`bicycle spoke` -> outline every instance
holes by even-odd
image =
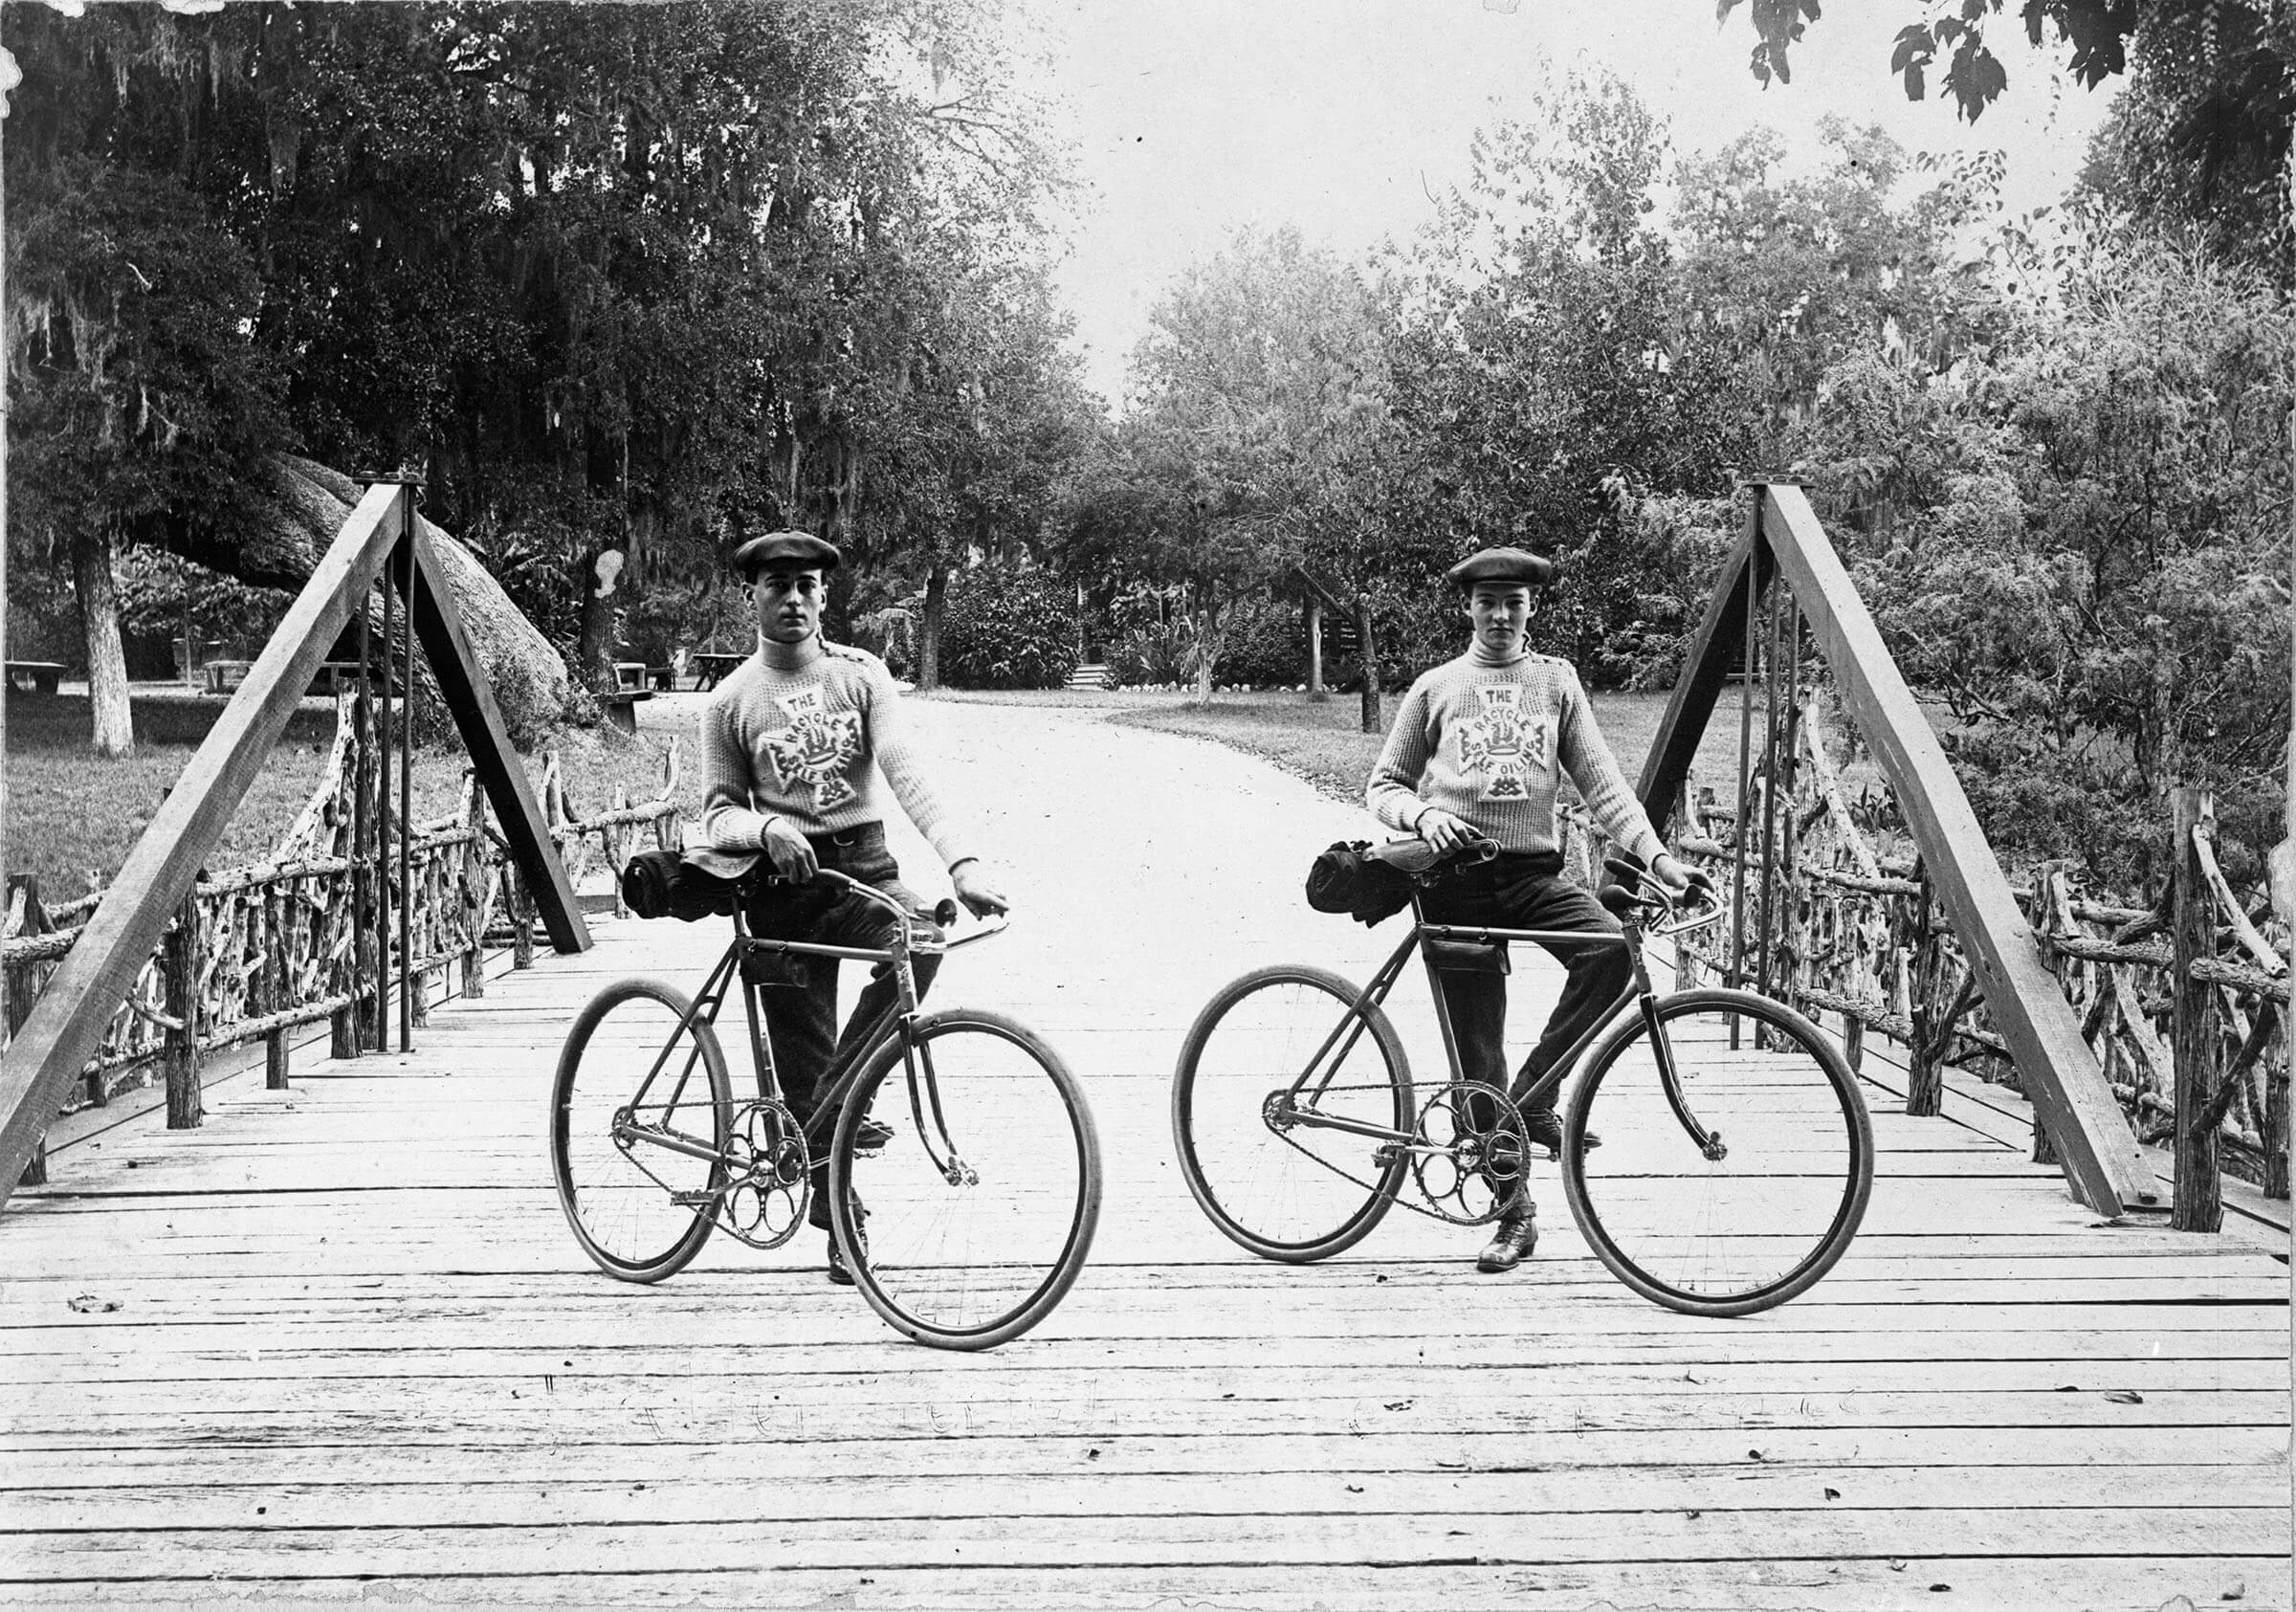
[[[1238,1244],[1263,1256],[1297,1260],[1325,1257],[1361,1238],[1389,1207],[1408,1157],[1402,1145],[1416,1119],[1402,1057],[1383,1016],[1349,1022],[1346,1034],[1335,1035],[1357,993],[1346,983],[1318,969],[1277,967],[1244,977],[1212,1001],[1190,1032],[1174,1087],[1174,1123],[1183,1175],[1214,1224]]]
[[[623,982],[601,993],[578,1021],[562,1054],[551,1113],[552,1155],[561,1199],[578,1239],[600,1267],[627,1279],[656,1280],[683,1266],[705,1239],[724,1168],[718,1158],[724,1115],[713,1093],[723,1095],[723,1064],[705,1026],[679,1030],[686,1005],[681,994],[645,982]],[[634,1095],[665,1067],[685,1069],[673,1083],[676,1094],[632,1106]],[[709,1156],[699,1158],[662,1144],[648,1133],[668,1135]],[[695,1066],[706,1074],[702,1081],[689,1079]]]
[[[1677,1070],[1682,1107],[1711,1138],[1704,1149],[1669,1100],[1647,1035],[1638,1031],[1597,1051],[1574,1106],[1573,1120],[1604,1139],[1577,1165],[1573,1206],[1591,1244],[1623,1278],[1664,1304],[1719,1314],[1743,1313],[1792,1297],[1829,1268],[1855,1230],[1871,1179],[1870,1133],[1853,1079],[1815,1030],[1806,1038],[1783,1010],[1765,1004],[1760,1019],[1712,992],[1662,1004],[1664,1029]]]
[[[1004,1340],[1041,1318],[1072,1281],[1090,1240],[1098,1199],[1097,1155],[1079,1091],[1043,1044],[995,1015],[961,1012],[929,1018],[920,1029],[914,1065],[894,1047],[865,1074],[854,1097],[899,1132],[877,1155],[850,1157],[847,1181],[861,1207],[867,1260],[855,1270],[866,1293],[890,1321],[922,1341],[970,1348]]]

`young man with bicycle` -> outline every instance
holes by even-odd
[[[808,883],[825,867],[900,898],[922,930],[938,933],[921,902],[904,887],[884,837],[881,781],[947,867],[955,894],[977,916],[1004,913],[1009,907],[959,818],[945,810],[905,738],[895,687],[882,660],[863,651],[825,642],[819,629],[828,576],[842,559],[836,546],[806,533],[786,531],[749,540],[736,550],[731,565],[749,586],[761,636],[756,653],[718,686],[701,720],[704,848],[688,857],[720,877],[740,877],[764,857],[785,882],[759,888],[743,916],[757,938],[867,948],[886,947],[894,918],[866,898]],[[898,995],[889,968],[880,964],[839,1034],[836,1023],[838,966],[834,958],[792,959],[797,979],[761,993],[783,1098],[802,1126],[813,1117],[816,1081],[848,1041],[863,1033]],[[927,953],[912,961],[918,995],[926,991],[940,960]],[[826,1191],[815,1191],[807,1218],[825,1231],[830,1226]],[[842,1284],[852,1280],[832,1235],[828,1275]],[[873,1119],[865,1122],[863,1148],[881,1147],[893,1133]]]
[[[1675,893],[1688,890],[1694,876],[1668,854],[1601,737],[1575,669],[1563,659],[1529,652],[1526,632],[1534,598],[1553,573],[1551,562],[1516,548],[1485,549],[1450,569],[1446,581],[1462,593],[1473,633],[1467,652],[1420,675],[1403,700],[1365,791],[1368,807],[1389,828],[1418,835],[1446,856],[1485,838],[1499,847],[1495,857],[1451,868],[1425,891],[1422,904],[1428,921],[1456,925],[1618,935],[1621,926],[1586,890],[1566,880],[1555,824],[1558,784],[1566,773],[1606,833]],[[1626,988],[1631,965],[1618,945],[1556,945],[1547,947],[1567,968],[1567,984],[1537,1043],[1509,1086],[1504,1056],[1505,987],[1501,974],[1446,971],[1442,994],[1466,1076],[1521,1099]],[[1510,1270],[1531,1252],[1536,1241],[1535,1205],[1519,1186],[1477,1263],[1486,1273]],[[1551,1095],[1521,1111],[1527,1137],[1559,1156],[1563,1136]]]

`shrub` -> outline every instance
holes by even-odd
[[[952,580],[944,606],[940,646],[940,674],[951,687],[983,689],[1050,688],[1063,685],[1076,664],[1073,595],[1068,586],[1041,572],[965,573]]]
[[[1303,613],[1295,604],[1280,600],[1246,599],[1231,605],[1223,648],[1214,670],[1218,682],[1262,686],[1296,686],[1307,680],[1308,649]]]
[[[1192,628],[1183,618],[1161,623],[1152,620],[1129,629],[1109,646],[1107,664],[1120,684],[1134,686],[1182,682],[1192,675],[1196,639]]]

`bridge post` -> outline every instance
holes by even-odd
[[[2192,977],[2193,962],[2215,956],[2215,909],[2195,839],[2214,829],[2213,799],[2204,789],[2180,785],[2172,791],[2173,828],[2172,980],[2175,1124],[2173,1229],[2214,1232],[2221,1228],[2222,1208],[2217,1140],[2217,1019],[2215,986]]]
[[[164,941],[162,971],[165,992],[165,1010],[173,1022],[166,1031],[163,1058],[166,1097],[166,1124],[169,1129],[196,1128],[204,1118],[199,1072],[198,981],[200,970],[197,896],[188,892],[177,910],[175,923]]]

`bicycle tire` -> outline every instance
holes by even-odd
[[[1103,1193],[1097,1133],[1081,1085],[1057,1053],[1031,1030],[1002,1013],[959,1006],[924,1016],[876,1049],[845,1097],[831,1145],[828,1202],[833,1230],[862,1297],[894,1329],[920,1344],[955,1350],[982,1350],[1005,1342],[1038,1325],[1066,1296],[1087,1262]],[[893,1140],[866,1156],[856,1150],[860,1125],[872,1112],[896,1129]],[[911,1051],[928,1076],[911,1080]]]
[[[1686,1108],[1723,1143],[1723,1158],[1707,1157],[1667,1099],[1651,1049],[1651,1025],[1640,1011],[1619,1019],[1588,1055],[1567,1112],[1562,1158],[1565,1191],[1578,1226],[1600,1260],[1631,1290],[1663,1306],[1701,1316],[1739,1316],[1775,1307],[1805,1292],[1834,1267],[1854,1238],[1870,1196],[1874,1159],[1871,1125],[1855,1075],[1831,1041],[1799,1012],[1749,991],[1707,987],[1659,998],[1652,1010],[1675,1062]],[[1605,1141],[1596,1152],[1579,1145],[1591,1126]]]
[[[648,1098],[646,1116],[699,1142],[699,1121],[718,1156],[710,1161],[613,1137],[615,1115],[634,1102],[642,1081],[691,1007],[691,999],[673,986],[654,980],[631,979],[610,983],[585,1005],[562,1047],[553,1087],[550,1119],[552,1167],[562,1207],[578,1242],[595,1264],[620,1280],[657,1283],[688,1265],[708,1239],[715,1222],[712,1207],[677,1204],[673,1192],[715,1192],[725,1184],[731,1086],[721,1049],[706,1021],[687,1026],[708,1090],[702,1094],[690,1093],[691,1062],[680,1079],[667,1061]]]
[[[1172,1123],[1183,1181],[1208,1218],[1229,1239],[1261,1258],[1306,1264],[1340,1253],[1369,1234],[1393,1205],[1410,1161],[1400,1149],[1382,1163],[1371,1138],[1295,1125],[1282,1132],[1267,1116],[1267,1100],[1293,1081],[1361,993],[1342,977],[1313,965],[1274,964],[1252,971],[1225,985],[1201,1010],[1183,1044],[1173,1080]],[[1352,1117],[1408,1135],[1417,1121],[1409,1066],[1392,1024],[1376,1005],[1365,1005],[1362,1029],[1326,1088],[1326,1097],[1346,1091]],[[1254,1176],[1267,1176],[1266,1191],[1253,1190]]]

